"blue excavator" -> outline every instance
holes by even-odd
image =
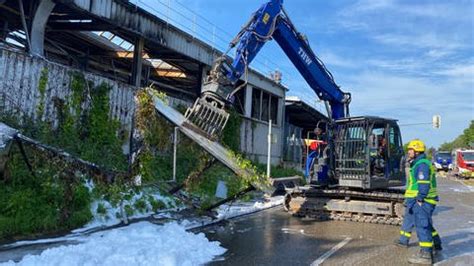
[[[229,117],[226,108],[231,105],[235,93],[246,85],[245,77],[248,67],[267,41],[274,39],[279,45],[319,98],[325,103],[328,118],[324,128],[327,145],[308,161],[307,185],[287,189],[285,204],[286,210],[295,215],[320,219],[330,219],[398,225],[402,223],[403,205],[402,189],[397,188],[405,183],[405,167],[402,159],[404,155],[400,131],[396,120],[371,116],[349,117],[349,105],[351,101],[351,94],[343,91],[336,83],[332,75],[312,50],[306,37],[297,31],[283,7],[283,0],[271,0],[259,8],[230,44],[229,51],[236,46],[236,54],[233,59],[225,54],[217,59],[203,86],[201,95],[185,114],[188,126],[213,139],[217,140]]]

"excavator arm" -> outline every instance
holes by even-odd
[[[256,11],[248,22],[230,44],[229,50],[237,46],[235,58],[231,61],[225,54],[217,59],[203,86],[201,96],[186,113],[187,120],[213,138],[218,136],[227,123],[228,115],[224,109],[227,103],[232,102],[234,94],[246,85],[246,81],[237,87],[238,80],[245,77],[249,65],[267,41],[275,39],[288,57],[321,100],[325,101],[329,117],[333,120],[348,116],[348,107],[351,98],[349,93],[344,93],[335,82],[331,74],[311,49],[305,37],[297,31],[282,6],[284,0],[271,0]]]

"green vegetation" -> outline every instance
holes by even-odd
[[[38,85],[38,90],[40,94],[39,105],[38,103],[37,110],[37,118],[42,119],[42,118],[44,111],[45,105],[44,101],[48,79],[48,70],[49,69],[45,68],[41,71],[41,73]]]
[[[120,129],[120,125],[118,121],[109,117],[109,112],[110,108],[108,95],[110,88],[107,84],[103,83],[95,87],[91,83],[86,81],[82,73],[72,73],[71,86],[72,94],[67,103],[55,104],[59,115],[59,128],[54,132],[58,136],[52,143],[83,159],[91,161],[108,169],[120,170],[123,171],[127,169],[128,164],[126,156],[123,155],[121,146],[125,139],[120,139],[118,133]],[[88,106],[88,108],[83,108],[83,106]]]
[[[105,208],[104,204],[100,203],[99,203],[97,207],[97,208],[96,212],[101,215],[105,215],[107,212],[106,208]]]
[[[282,166],[279,165],[275,166],[272,165],[270,170],[272,178],[286,177],[299,176],[303,176],[302,172],[292,168],[286,168]],[[262,173],[266,172],[266,164],[256,164],[258,171],[262,172]]]
[[[148,202],[151,204],[153,212],[154,210],[155,212],[166,208],[167,206],[163,201],[157,200],[150,196],[148,198]]]
[[[228,148],[233,151],[239,151],[240,149],[240,131],[242,120],[242,119],[239,113],[233,109],[231,109],[229,113],[229,118],[225,128],[224,129],[222,133],[221,142]]]
[[[474,145],[474,120],[471,120],[470,123],[469,127],[466,128],[461,135],[460,135],[452,141],[450,142],[443,143],[439,148],[439,150],[444,151],[450,151],[457,148],[468,148]]]
[[[120,182],[120,180],[112,184],[107,184],[99,183],[95,185],[93,189],[91,194],[92,198],[97,199],[101,199],[106,201],[110,203],[114,207],[119,206],[124,199],[131,199],[135,193],[133,190],[127,190],[127,187]],[[99,210],[100,205],[98,208],[97,213],[102,213]],[[105,210],[105,206],[103,206]]]
[[[265,189],[270,185],[270,181],[263,172],[259,172],[257,168],[254,163],[240,154],[231,152],[228,156],[234,158],[241,169],[245,170],[246,174],[241,177],[246,182],[244,188],[251,184],[258,189]]]
[[[0,183],[0,238],[30,235],[55,232],[75,228],[88,222],[92,216],[89,207],[91,199],[88,190],[82,183],[80,179],[63,171],[67,166],[61,161],[46,157],[33,150],[27,149],[27,153],[31,162],[34,166],[34,177],[29,171],[16,145],[14,146],[11,157],[7,165],[8,173]]]
[[[217,163],[212,165],[209,169],[203,173],[199,180],[195,182],[190,183],[188,189],[200,197],[202,201],[202,205],[207,205],[206,202],[212,204],[215,200],[214,195],[219,181],[225,181],[227,186],[229,196],[238,192],[246,187],[247,182],[242,179],[237,177],[234,173],[221,163]]]
[[[173,134],[173,126],[160,115],[156,113],[151,97],[147,91],[139,91],[136,97],[138,104],[136,112],[136,130],[139,131],[143,138],[142,148],[137,160],[139,162],[134,165],[135,171],[141,175],[144,182],[152,182],[170,180],[172,176],[172,139],[170,138]],[[199,146],[185,137],[181,137],[178,148],[177,157],[177,165],[179,165],[177,172],[177,180],[182,183],[192,170],[197,168],[200,161],[195,158],[201,158],[202,152]],[[158,96],[162,98],[163,94]]]
[[[79,227],[90,221],[92,217],[90,206],[92,195],[84,185],[86,177],[75,171],[75,167],[61,160],[26,146],[26,152],[33,167],[33,175],[29,170],[24,161],[16,144],[7,165],[8,172],[0,179],[0,238],[7,238],[57,232]],[[75,155],[103,166],[109,169],[122,170],[127,169],[127,158],[121,153],[121,147],[123,140],[118,137],[119,123],[109,117],[109,101],[108,94],[110,87],[106,84],[100,84],[94,87],[92,83],[85,80],[83,73],[71,73],[71,86],[72,95],[67,100],[54,99],[54,106],[58,115],[58,128],[53,128],[49,122],[38,119],[33,123],[33,118],[23,117],[22,122],[17,119],[17,114],[0,113],[0,120],[14,127],[21,129],[22,133],[40,141],[63,149]],[[39,81],[40,102],[37,106],[36,116],[40,118],[44,116],[45,106],[44,99],[47,91],[48,69],[43,69]],[[98,205],[97,212],[102,213],[106,212],[105,207]]]

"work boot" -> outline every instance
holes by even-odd
[[[440,251],[442,251],[442,249],[443,249],[441,245],[440,244],[438,245],[434,245],[433,250],[433,257],[437,256]]]
[[[442,246],[442,242],[440,237],[439,236],[437,232],[436,231],[436,235],[434,237],[433,235],[434,250],[437,251],[441,251],[443,249]]]
[[[414,264],[432,265],[433,263],[433,257],[432,252],[431,252],[424,250],[420,250],[419,252],[415,254],[411,257],[408,260],[409,263]]]
[[[394,244],[399,247],[408,248],[409,246],[409,245],[407,242],[406,244],[400,241],[399,239],[395,239],[393,242],[393,244]]]

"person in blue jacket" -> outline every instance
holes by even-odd
[[[414,225],[419,239],[420,252],[408,260],[410,263],[423,264],[433,264],[433,247],[437,250],[441,250],[441,240],[438,233],[433,226],[432,214],[439,199],[437,192],[436,173],[432,168],[430,161],[426,159],[425,150],[427,149],[422,141],[415,139],[408,144],[408,158],[410,161],[410,168],[405,195],[406,212],[400,234],[401,234],[397,244],[407,246]]]

